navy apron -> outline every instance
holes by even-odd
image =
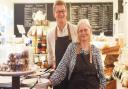
[[[56,33],[55,31],[56,36],[55,47],[55,51],[56,63],[56,67],[57,67],[63,56],[68,46],[71,42],[72,40],[71,39],[71,35],[69,27],[69,23],[67,26],[68,32],[68,36],[58,37],[57,36],[57,27],[56,29]],[[53,89],[67,89],[68,85],[68,78],[66,75],[66,77],[61,83],[56,86],[53,87]]]
[[[90,63],[90,55],[89,53],[84,55],[85,54],[80,54],[82,53],[78,54],[77,53],[77,58],[75,67],[74,68],[73,72],[68,84],[68,89],[99,89],[99,80],[97,76],[97,72],[95,67],[94,64],[95,63]]]

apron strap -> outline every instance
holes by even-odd
[[[71,34],[69,24],[68,22],[67,27],[69,39],[70,41],[71,39]],[[55,34],[55,41],[57,38],[57,27],[56,25]]]

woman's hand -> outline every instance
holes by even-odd
[[[38,80],[38,82],[35,87],[37,88],[35,89],[39,89],[46,88],[51,85],[51,81],[50,80],[45,78],[42,78]]]

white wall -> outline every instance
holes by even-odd
[[[123,6],[124,6],[123,10],[124,9],[123,22],[123,28],[121,29],[123,29],[126,41],[127,46],[128,44],[128,0],[124,0]]]
[[[115,19],[116,16],[115,15],[118,11],[118,4],[117,0],[114,0],[113,5],[113,24],[114,36],[116,36],[114,35],[118,33],[118,20]]]
[[[123,16],[124,18],[124,13],[119,13],[118,12],[118,0],[115,0],[114,3],[113,9],[114,8],[113,12],[114,10],[113,15],[114,16],[113,20],[114,18],[113,22],[115,34],[115,36],[119,34],[123,34],[124,32],[124,28],[123,30],[124,24],[124,20]],[[115,13],[118,13],[118,16],[118,17],[115,21]]]
[[[114,24],[115,34],[116,32],[115,36],[119,36],[123,37],[125,43],[128,44],[128,23],[127,25],[128,21],[127,23],[128,19],[128,0],[123,0],[123,4],[122,2],[123,8],[123,13],[118,13],[118,19],[116,20],[114,20]],[[114,3],[114,13],[118,12],[118,2],[117,1],[119,0],[115,0]]]
[[[13,15],[13,0],[0,0],[0,23],[3,27],[4,25],[5,31],[8,35],[9,32],[9,34],[13,34],[13,22],[14,24]]]

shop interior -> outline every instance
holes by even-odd
[[[14,89],[53,89],[50,87],[42,87],[45,86],[45,81],[39,80],[42,78],[48,78],[53,71],[48,65],[47,56],[47,41],[46,37],[48,31],[55,27],[56,23],[55,19],[53,16],[53,4],[55,0],[0,0],[0,89],[11,89],[16,88]],[[101,52],[105,77],[107,82],[106,89],[128,89],[128,30],[127,32],[128,27],[127,23],[128,19],[128,0],[65,0],[67,4],[68,15],[67,20],[76,26],[78,22],[81,19],[87,18],[90,21],[93,31],[92,43],[99,48]],[[17,69],[15,66],[9,65],[14,63],[9,60],[15,56],[19,59],[24,59],[19,62],[25,61],[27,65],[21,65],[25,69],[19,68]],[[41,83],[39,88],[34,87],[37,83]],[[41,43],[41,47],[37,44]]]

